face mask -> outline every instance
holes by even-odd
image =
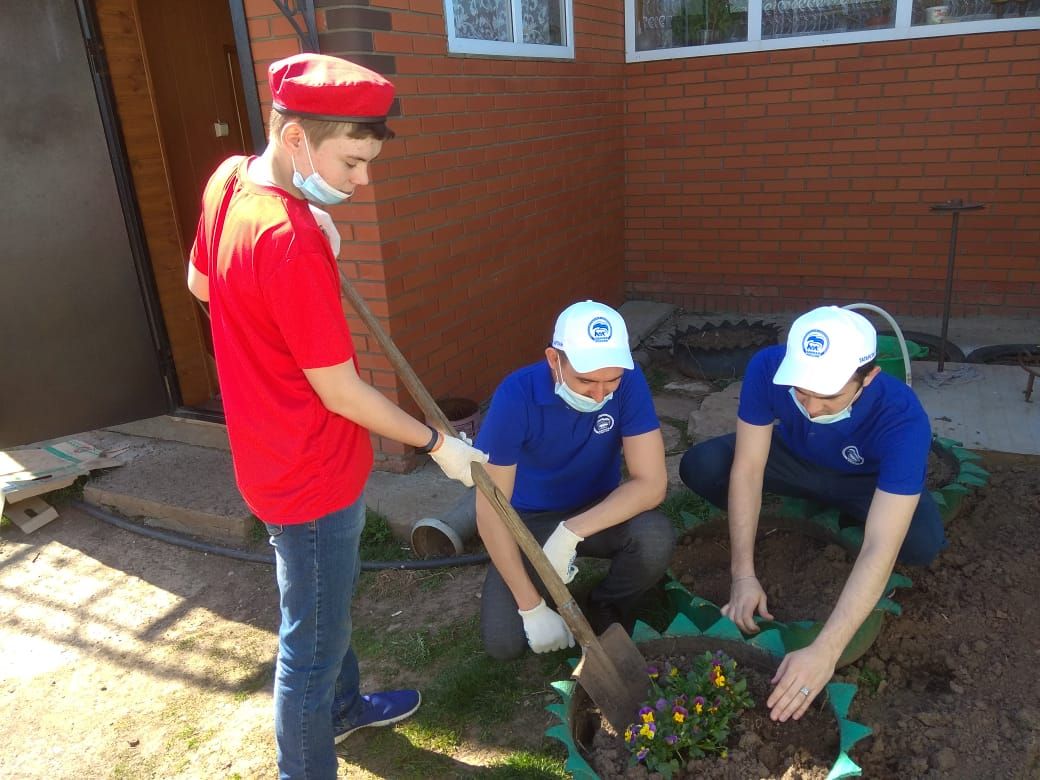
[[[308,200],[326,205],[337,205],[347,200],[353,193],[345,193],[329,185],[316,171],[309,150],[309,143],[305,134],[304,136],[305,148],[313,172],[305,178],[297,171],[294,158],[291,158],[293,169],[292,181],[294,186],[302,192]]]
[[[607,394],[602,400],[598,402],[591,398],[577,393],[567,386],[565,382],[557,381],[555,384],[555,394],[561,398],[567,405],[578,412],[589,413],[598,411],[613,397],[613,393]],[[562,380],[562,365],[558,364],[559,376]]]
[[[796,406],[803,415],[813,423],[824,424],[831,424],[851,417],[851,407],[853,402],[859,397],[859,393],[854,397],[852,402],[840,412],[812,417],[797,397],[793,387],[789,389],[790,395]]]

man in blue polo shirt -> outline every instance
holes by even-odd
[[[614,621],[626,625],[632,604],[662,577],[670,561],[676,537],[670,520],[656,509],[665,496],[667,481],[662,437],[646,379],[632,361],[625,323],[615,309],[587,300],[571,305],[560,314],[544,361],[522,368],[507,377],[496,391],[477,438],[477,446],[491,455],[485,470],[510,501],[565,582],[574,579],[576,555],[612,560],[606,577],[590,592],[585,614],[598,632]],[[481,597],[481,630],[484,647],[491,656],[505,661],[520,656],[528,645],[537,653],[571,647],[574,641],[563,619],[545,603],[546,590],[489,502],[479,493],[476,498],[477,526],[491,559]],[[629,478],[621,482],[622,453]]]
[[[709,440],[690,448],[681,461],[680,476],[688,487],[717,506],[728,509],[731,544],[731,594],[722,611],[746,633],[755,633],[754,613],[771,620],[765,593],[755,574],[754,547],[763,490],[782,495],[815,500],[838,509],[864,525],[864,541],[844,589],[817,638],[807,648],[786,654],[773,680],[775,686],[767,702],[774,720],[798,719],[831,677],[843,649],[877,602],[896,561],[912,565],[928,565],[946,544],[940,512],[924,486],[931,439],[929,419],[911,389],[876,366],[876,331],[867,319],[845,308],[820,307],[797,318],[790,330],[786,347],[767,347],[750,360],[741,390],[736,433]]]

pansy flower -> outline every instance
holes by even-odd
[[[673,709],[673,720],[678,723],[683,723],[689,713],[684,707],[676,705]]]
[[[642,748],[636,755],[636,761],[640,762],[644,761],[649,753],[649,748]]]
[[[652,723],[654,720],[654,714],[652,709],[648,707],[644,707],[639,710],[639,715],[643,723]]]

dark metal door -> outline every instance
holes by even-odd
[[[0,225],[0,448],[18,445],[168,412],[172,403],[160,369],[158,336],[146,303],[150,294],[140,251],[132,251],[136,222],[123,216],[132,212],[132,197],[119,154],[118,136],[104,92],[97,91],[80,16],[86,7],[68,0],[35,0],[30,3],[5,3],[0,33],[0,78]]]

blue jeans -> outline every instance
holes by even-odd
[[[266,524],[276,555],[276,574],[280,597],[279,648],[274,685],[275,721],[278,766],[281,780],[320,780],[336,778],[337,769],[333,728],[333,720],[350,723],[361,713],[358,661],[351,646],[351,600],[360,571],[359,543],[366,516],[363,497],[352,505],[310,522],[288,525]]]
[[[594,534],[578,544],[576,550],[578,556],[611,560],[607,575],[588,595],[589,604],[610,604],[625,616],[644,593],[653,587],[664,575],[671,560],[676,538],[674,527],[668,517],[656,510],[648,510],[622,523]],[[520,657],[526,651],[528,644],[515,599],[494,564],[489,564],[482,591],[480,616],[482,641],[486,652],[496,660],[510,660]],[[538,543],[543,545],[561,521],[580,513],[583,509],[566,512],[522,512],[518,513]],[[542,582],[527,559],[522,556],[529,577],[549,606],[553,606],[553,602]]]
[[[865,523],[877,484],[877,474],[848,474],[821,467],[797,456],[786,446],[774,429],[762,490],[779,495],[812,500],[837,509],[860,523]],[[686,452],[680,464],[680,477],[687,487],[719,508],[727,509],[731,466],[735,449],[735,434],[728,434],[699,443]],[[931,563],[941,550],[947,546],[941,512],[927,489],[922,493],[897,559],[901,564],[925,566]]]

